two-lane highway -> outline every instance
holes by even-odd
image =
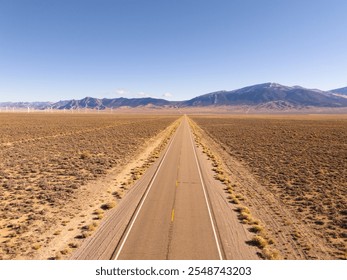
[[[215,226],[205,187],[197,159],[191,131],[186,117],[185,116],[174,137],[174,138],[148,188],[113,255],[113,259],[222,259],[222,252]]]
[[[247,244],[252,237],[247,227],[239,222],[233,205],[228,202],[223,185],[215,179],[211,164],[199,148],[195,147],[191,130],[188,121],[188,117],[184,116],[178,128],[161,156],[136,183],[114,209],[109,211],[97,231],[80,246],[72,255],[71,259],[95,260],[104,259],[120,260],[125,259],[130,260],[153,259],[157,260],[174,259],[260,259],[257,249]]]

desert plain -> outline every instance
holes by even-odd
[[[249,239],[243,246],[255,247],[254,259],[347,259],[347,115],[196,115],[162,114],[71,113],[33,113],[0,113],[0,259],[69,259],[86,241],[90,240],[119,204],[152,164],[160,160],[182,122],[188,122],[197,150],[206,157],[206,166],[212,173],[217,184],[207,184],[208,192],[218,191],[227,208],[234,213],[222,217],[240,224]],[[214,205],[213,196],[210,192],[211,208],[225,209]]]

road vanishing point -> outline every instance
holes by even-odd
[[[162,155],[130,190],[93,236],[85,241],[79,249],[73,254],[72,259],[102,259],[125,260],[197,260],[201,259],[210,260],[219,260],[226,259],[215,217],[202,171],[201,158],[197,157],[198,150],[194,144],[193,135],[188,121],[188,117],[184,116]]]

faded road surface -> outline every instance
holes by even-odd
[[[114,257],[118,259],[218,259],[222,258],[221,252],[210,208],[196,158],[191,134],[186,117],[178,130],[156,175],[149,188],[139,209]]]
[[[239,237],[245,235],[242,231],[229,224],[230,214],[223,209],[228,206],[224,201],[221,195],[207,190],[208,187],[204,181],[207,170],[207,160],[202,162],[202,153],[196,149],[193,140],[193,136],[188,123],[187,117],[184,117],[161,159],[146,172],[97,231],[92,238],[88,239],[73,255],[72,259],[124,259],[128,260],[153,259],[159,260],[172,259],[199,259],[256,258],[253,250],[248,251],[244,242],[237,241]],[[219,215],[216,222],[209,196],[218,206]],[[233,230],[238,231],[236,237],[228,237]],[[223,248],[223,242],[231,253],[225,252]],[[219,219],[222,226],[222,232],[217,226]],[[235,241],[240,244],[232,245]],[[211,181],[207,181],[211,187]]]

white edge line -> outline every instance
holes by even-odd
[[[143,199],[140,205],[134,218],[133,219],[127,232],[117,253],[114,260],[117,260],[124,246],[126,241],[135,222],[146,199],[150,190],[152,187],[156,178],[163,163],[173,142],[174,142],[174,138],[173,138],[165,153],[165,154],[158,168],[157,169],[155,174],[150,185],[147,190]],[[173,136],[176,138],[177,133]]]
[[[218,240],[216,231],[212,217],[212,215],[206,192],[205,185],[203,181],[201,172],[200,167],[198,163],[197,157],[194,144],[192,138],[192,134],[190,130],[190,137],[193,148],[195,158],[198,169],[198,171],[202,186],[205,198],[211,223],[215,239],[219,256],[220,260],[223,260],[220,247]]]

